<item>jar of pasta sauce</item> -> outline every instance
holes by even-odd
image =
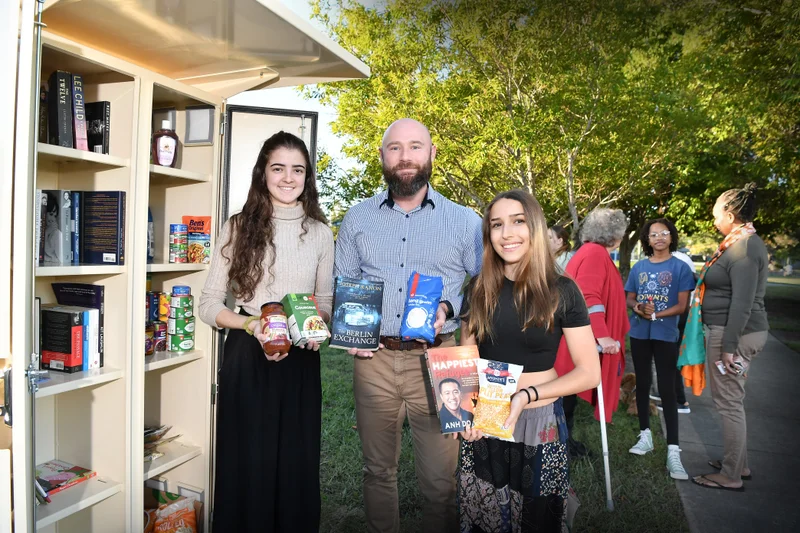
[[[274,355],[288,352],[291,347],[291,343],[288,330],[287,317],[280,302],[269,302],[262,305],[260,319],[263,334],[266,335],[266,340],[263,346],[264,352],[268,355]]]

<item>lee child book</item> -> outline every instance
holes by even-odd
[[[69,72],[61,71],[54,71],[49,78],[48,87],[48,126],[49,144],[70,148],[73,148],[73,121],[72,76]]]
[[[73,120],[74,142],[74,148],[82,150],[88,150],[86,117],[83,84],[83,79],[81,75],[75,74],[72,77],[72,102]]]
[[[479,382],[476,361],[480,358],[477,345],[427,349],[426,360],[433,389],[433,396],[436,402],[442,433],[453,433],[462,431],[472,424],[474,411],[479,392]]]
[[[339,276],[335,278],[334,299],[330,347],[345,349],[356,348],[360,350],[377,351],[379,343],[384,282],[350,278]]]

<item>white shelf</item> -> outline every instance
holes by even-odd
[[[37,151],[40,158],[53,161],[60,163],[87,163],[96,165],[100,167],[117,168],[130,167],[130,160],[110,155],[81,150],[42,143],[38,143]]]
[[[88,480],[75,485],[51,496],[52,503],[40,505],[36,508],[36,528],[40,529],[53,524],[81,510],[94,505],[122,491],[122,484],[106,478],[94,477]]]
[[[181,354],[167,351],[157,353],[151,356],[145,356],[145,372],[165,368],[182,364],[199,359],[203,358],[205,352],[198,350],[193,351]]]
[[[151,178],[154,176],[161,178],[168,178],[200,182],[209,182],[212,175],[180,169],[150,164],[150,170]]]
[[[69,374],[55,371],[48,371],[49,380],[39,383],[38,382],[39,390],[36,394],[36,398],[41,398],[87,387],[102,384],[122,378],[123,374],[122,370],[109,367],[105,367],[96,369]]]
[[[144,480],[150,479],[176,467],[202,454],[202,449],[197,446],[187,445],[177,441],[173,441],[158,448],[158,451],[165,453],[165,455],[150,462],[145,463],[144,468]]]
[[[96,265],[61,266],[37,266],[35,269],[35,275],[38,277],[61,276],[98,275],[115,275],[124,273],[127,268],[123,265]]]
[[[208,270],[209,266],[208,264],[194,263],[154,263],[147,265],[147,272],[190,272]]]

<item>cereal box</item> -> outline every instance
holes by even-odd
[[[287,317],[287,322],[292,342],[295,346],[305,345],[309,341],[324,342],[328,337],[328,330],[324,320],[320,317],[314,296],[310,294],[287,294],[281,302]]]
[[[188,230],[187,249],[187,263],[199,263],[206,264],[210,263],[211,229],[211,216],[182,216],[182,223],[187,226]]]

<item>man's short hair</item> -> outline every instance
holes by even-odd
[[[459,381],[453,378],[444,378],[439,384],[439,391],[441,394],[442,390],[442,386],[447,383],[452,383],[456,384],[459,391],[461,390],[461,387]]]

